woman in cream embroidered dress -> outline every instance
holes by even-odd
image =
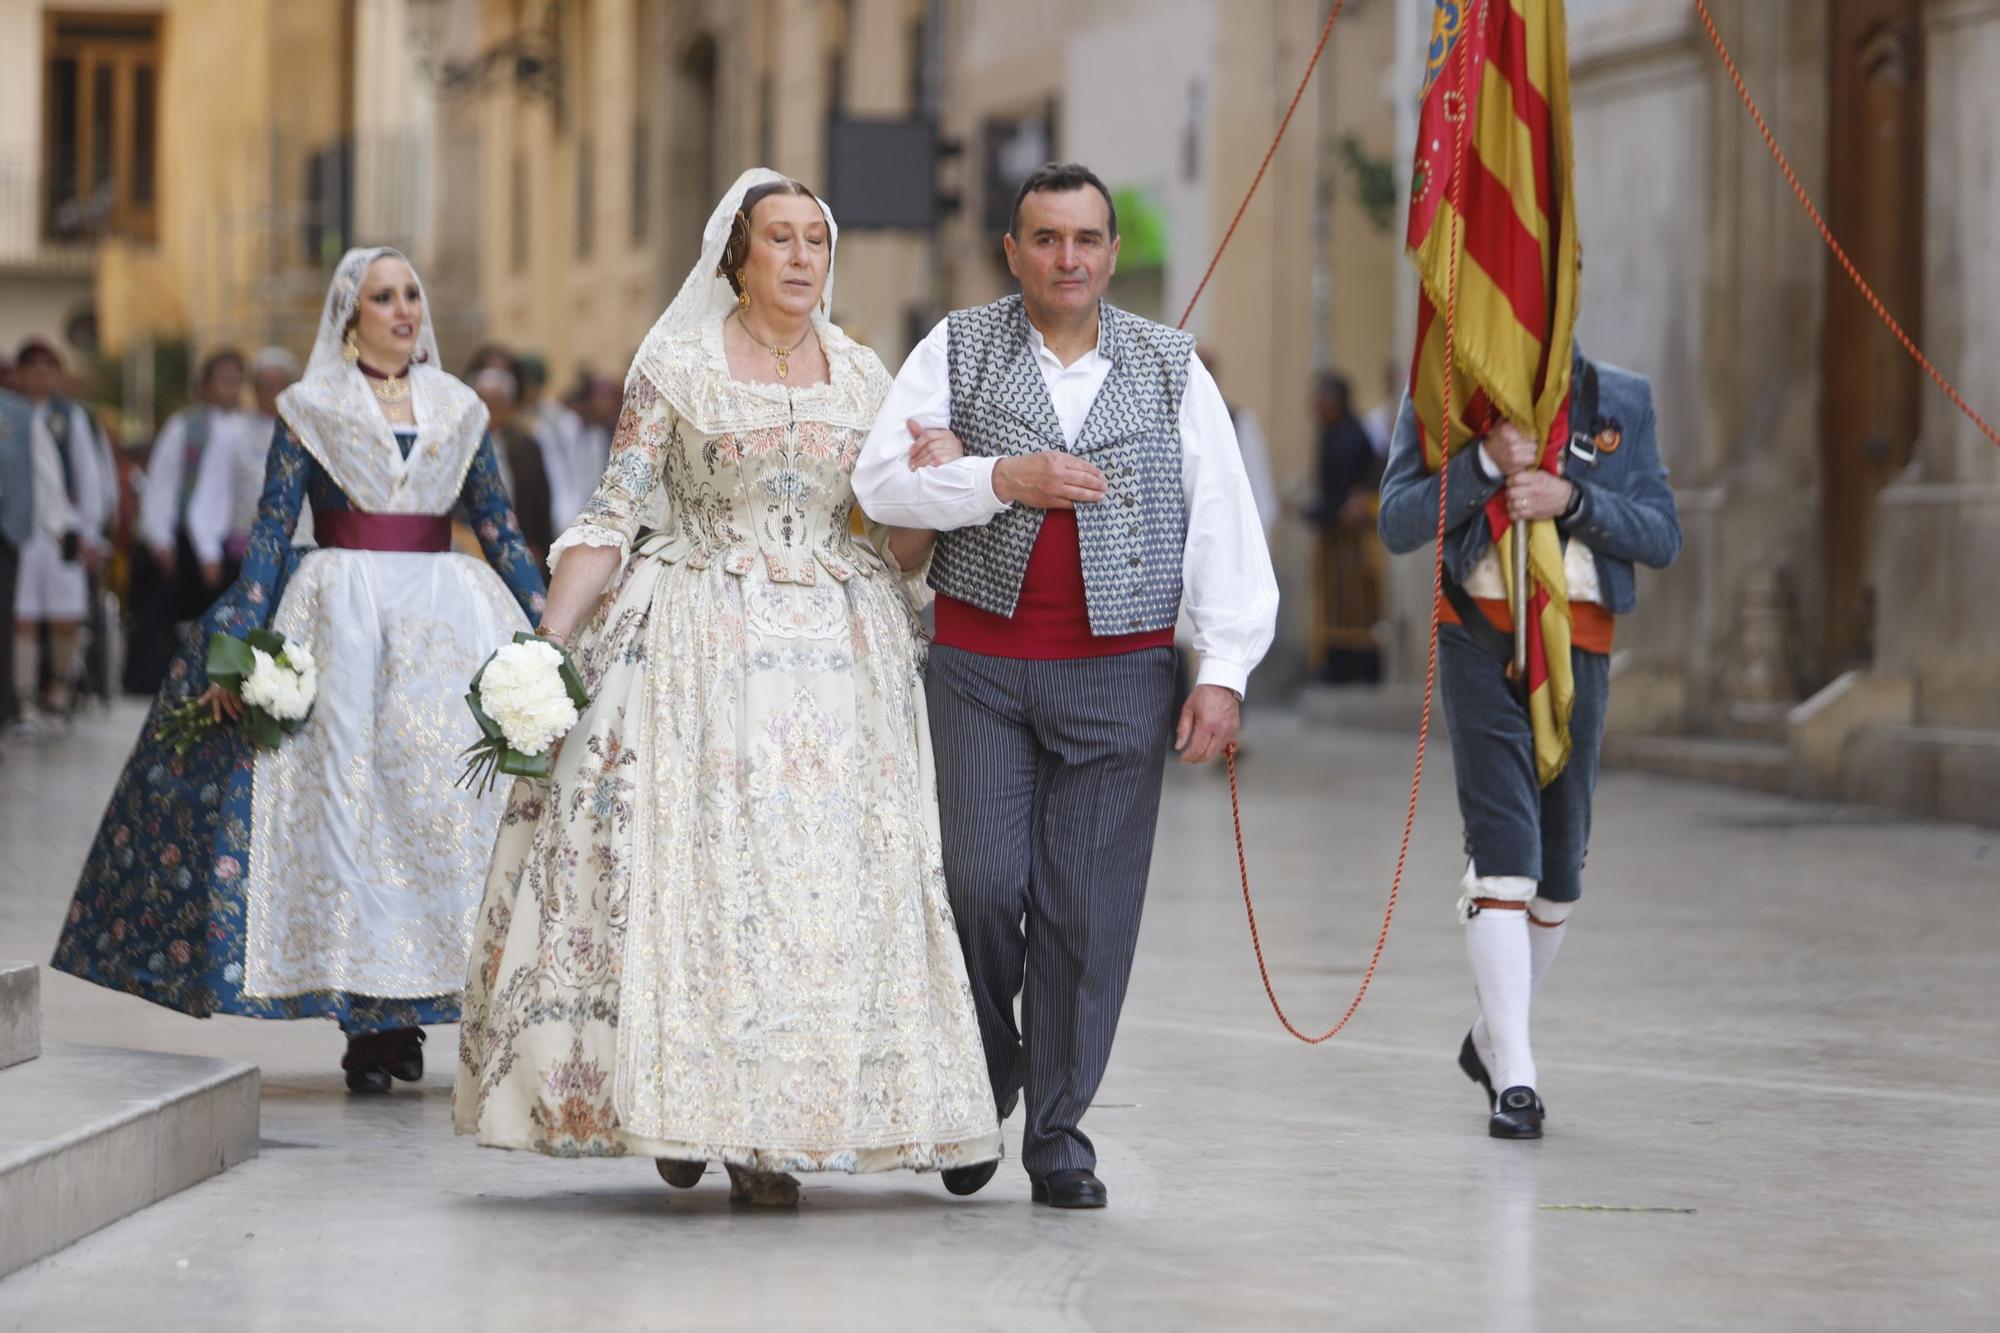
[[[555,575],[543,629],[559,638],[587,621],[574,646],[594,701],[561,746],[550,783],[516,783],[501,829],[471,959],[454,1120],[482,1144],[561,1156],[645,1154],[674,1185],[693,1185],[711,1159],[727,1165],[736,1196],[774,1205],[796,1201],[795,1171],[942,1170],[955,1193],[984,1182],[999,1154],[998,1126],[943,880],[920,669],[921,635],[906,570],[927,561],[931,534],[852,531],[851,467],[890,381],[878,358],[824,318],[835,229],[805,188],[762,169],[744,175],[709,220],[703,258],[634,361],[611,460],[595,496],[550,553]],[[632,546],[642,522],[661,528]]]

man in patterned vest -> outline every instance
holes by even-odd
[[[1003,250],[1022,293],[947,317],[912,353],[894,383],[852,478],[863,509],[878,522],[940,531],[929,578],[938,596],[928,686],[946,874],[1001,1118],[1026,1096],[1022,1157],[1035,1201],[1069,1209],[1105,1206],[1091,1141],[1078,1127],[1104,1073],[1134,954],[1168,745],[1189,765],[1213,760],[1235,740],[1242,690],[1273,638],[1278,589],[1226,404],[1186,335],[1103,302],[1119,251],[1115,209],[1104,183],[1082,166],[1055,163],[1031,173],[1018,192]],[[1198,684],[1175,720],[1174,626],[1185,598],[1201,660]],[[993,1176],[993,1164],[946,1172],[947,1189],[970,1194]]]

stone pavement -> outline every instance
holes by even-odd
[[[46,1038],[232,1057],[263,1067],[262,1155],[0,1281],[0,1329],[722,1329],[991,1330],[1987,1328],[2000,1301],[2000,1043],[1994,1039],[2000,919],[2000,834],[1616,772],[1604,776],[1587,895],[1537,1012],[1538,1053],[1552,1119],[1539,1145],[1486,1139],[1483,1102],[1452,1064],[1472,1007],[1453,907],[1460,862],[1447,752],[1435,748],[1403,905],[1375,990],[1346,1035],[1309,1050],[1279,1031],[1256,980],[1235,883],[1225,788],[1214,773],[1172,775],[1137,971],[1110,1074],[1090,1120],[1114,1203],[1101,1215],[1031,1209],[1017,1166],[972,1200],[950,1199],[931,1178],[811,1178],[795,1216],[731,1210],[719,1175],[672,1198],[644,1161],[554,1161],[475,1149],[448,1128],[452,1033],[433,1031],[428,1080],[380,1100],[349,1100],[335,1068],[342,1042],[332,1026],[193,1020],[45,973]],[[1279,991],[1304,1025],[1329,1022],[1351,995],[1388,887],[1413,744],[1403,737],[1315,728],[1275,711],[1254,716],[1243,777],[1253,872]],[[82,851],[139,714],[129,705],[55,746],[9,749],[0,768],[0,953],[46,959]]]

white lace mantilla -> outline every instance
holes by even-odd
[[[406,459],[387,420],[370,404],[357,413],[353,386],[323,379],[302,380],[279,395],[278,409],[290,432],[322,466],[360,512],[444,515],[455,506],[488,424],[488,409],[466,385],[433,365],[411,367],[412,402],[417,420],[417,438]],[[350,366],[346,371],[367,392],[362,372]]]

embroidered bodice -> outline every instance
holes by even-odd
[[[635,376],[613,442],[609,464],[597,491],[551,551],[552,567],[562,551],[577,545],[609,546],[628,552],[641,525],[658,529],[640,544],[641,553],[742,576],[758,569],[773,582],[814,585],[824,573],[839,581],[882,570],[885,530],[870,525],[866,542],[855,534],[851,471],[890,381],[876,354],[827,325],[819,325],[831,377],[823,384],[794,386],[740,381],[730,376],[719,322],[679,340],[666,364],[665,385]]]

